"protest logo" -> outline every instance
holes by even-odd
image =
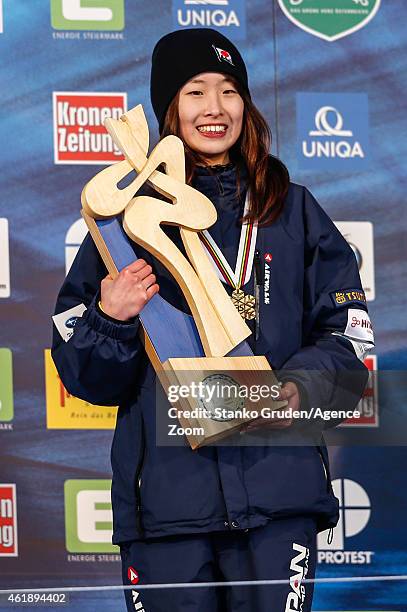
[[[328,530],[318,534],[318,562],[326,564],[370,564],[374,553],[370,551],[348,550],[347,545],[348,540],[362,532],[366,527],[369,521],[371,513],[371,504],[367,493],[359,483],[345,478],[332,481],[333,492],[339,501],[339,521],[333,532],[332,542],[328,543]]]

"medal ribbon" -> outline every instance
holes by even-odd
[[[235,270],[233,271],[222,252],[207,230],[198,233],[208,255],[214,266],[218,276],[222,282],[230,285],[235,289],[239,289],[247,283],[251,277],[257,234],[257,223],[246,223],[242,224]],[[244,216],[248,209],[248,194],[247,192],[244,210]]]

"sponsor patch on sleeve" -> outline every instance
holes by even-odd
[[[352,344],[354,350],[357,357],[360,361],[364,362],[364,360],[368,355],[370,351],[374,348],[374,344],[369,342],[369,343],[358,341],[351,338],[341,333],[337,332],[332,332],[332,335],[342,337]]]
[[[366,297],[364,291],[357,289],[348,289],[344,290],[332,292],[331,291],[330,296],[335,307],[340,307],[351,303],[355,303],[366,304]]]
[[[66,342],[70,339],[74,332],[74,328],[77,321],[83,314],[87,309],[85,305],[82,303],[52,317],[52,318],[57,329],[64,341]]]
[[[349,308],[347,323],[344,335],[352,339],[360,341],[374,344],[374,337],[373,330],[368,313],[365,310]]]

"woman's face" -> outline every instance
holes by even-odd
[[[219,73],[205,72],[195,76],[180,89],[178,109],[181,135],[186,144],[192,149],[200,154],[210,165],[227,163],[229,159],[229,150],[237,141],[241,133],[244,107],[244,102],[234,85],[227,75]]]

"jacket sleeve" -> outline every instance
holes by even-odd
[[[298,384],[301,397],[301,407],[307,409],[318,407],[325,411],[342,410],[353,410],[361,398],[368,379],[368,371],[363,362],[364,357],[374,345],[373,333],[367,310],[365,295],[362,288],[356,258],[352,250],[329,217],[318,204],[309,191],[305,189],[304,204],[305,247],[304,252],[304,292],[303,337],[302,348],[288,359],[283,366],[282,380],[292,380]],[[330,419],[324,423],[325,428],[334,426],[341,421]]]
[[[97,306],[100,296],[100,281],[106,276],[107,272],[90,235],[87,234],[64,282],[58,296],[53,319],[53,340],[51,354],[63,384],[71,394],[93,404],[114,406],[120,403],[129,392],[136,379],[138,362],[144,349],[138,335],[139,325],[138,317],[129,322],[121,322],[104,315]]]

